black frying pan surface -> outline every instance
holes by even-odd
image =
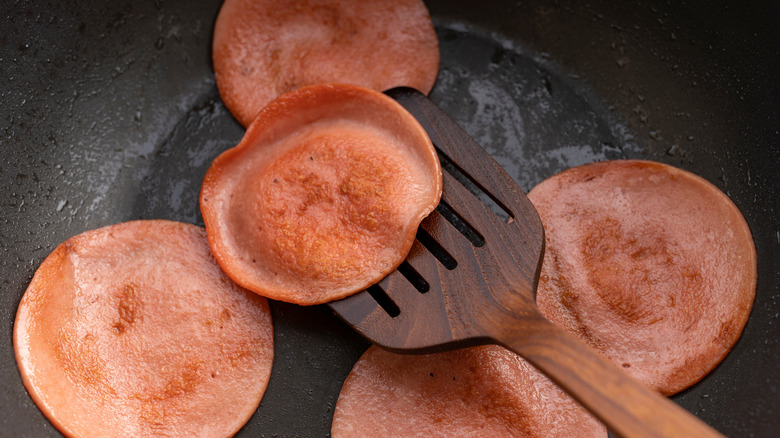
[[[780,331],[780,200],[778,85],[779,10],[772,2],[675,5],[659,2],[493,1],[432,1],[428,2],[440,39],[443,66],[431,98],[451,115],[499,161],[526,191],[548,176],[577,164],[613,158],[645,158],[669,163],[701,175],[729,194],[744,214],[754,234],[759,260],[759,282],[754,310],[739,343],[713,374],[673,399],[729,436],[773,436],[780,431]],[[0,20],[0,403],[0,436],[60,436],[31,401],[22,384],[13,355],[12,333],[16,307],[36,268],[57,244],[82,231],[132,219],[164,218],[202,224],[196,200],[201,180],[213,157],[240,141],[243,130],[224,107],[215,88],[210,59],[210,40],[219,0],[116,2],[94,0],[79,3],[34,1],[2,4]],[[238,436],[327,436],[340,384],[368,344],[322,306],[304,307],[272,302],[276,334],[276,354],[272,378],[259,410]]]

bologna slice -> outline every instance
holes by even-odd
[[[606,428],[522,358],[500,347],[491,345],[426,355],[401,355],[388,352],[373,346],[368,349],[355,365],[343,386],[336,405],[331,433],[334,438],[379,436],[386,437],[573,437],[580,438],[607,436]]]
[[[398,266],[410,250],[420,221],[436,207],[441,195],[441,168],[433,145],[418,122],[396,102],[379,92],[351,85],[317,85],[299,89],[281,96],[262,110],[238,145],[217,157],[205,176],[200,195],[200,204],[212,251],[225,272],[240,285],[268,298],[306,305],[325,303],[359,291],[378,281]]]
[[[398,86],[409,86],[427,94],[432,88],[438,73],[439,61],[438,41],[428,11],[421,0],[303,0],[289,1],[267,0],[225,0],[215,23],[212,51],[217,86],[225,104],[242,125],[247,127],[259,110],[279,95],[303,86],[325,83],[349,83],[381,91]]]
[[[273,355],[272,323],[267,300],[237,286],[223,273],[211,255],[203,228],[170,221],[133,221],[82,233],[60,244],[42,263],[21,301],[14,326],[14,347],[23,382],[36,404],[63,434],[74,437],[184,436],[223,437],[234,435],[256,411],[269,379]]]
[[[750,231],[739,210],[724,193],[702,178],[671,166],[647,161],[621,160],[590,164],[567,170],[544,181],[529,192],[529,197],[539,212],[546,232],[546,248],[536,301],[545,316],[570,330],[648,386],[666,395],[676,393],[699,381],[725,357],[739,337],[748,318],[754,300],[756,283],[756,254]]]

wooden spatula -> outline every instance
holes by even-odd
[[[572,335],[545,319],[535,305],[535,292],[544,249],[544,233],[538,214],[526,196],[500,166],[451,119],[423,95],[413,89],[399,88],[387,92],[416,117],[437,147],[445,169],[442,201],[436,211],[423,221],[410,254],[402,265],[378,284],[365,291],[330,304],[334,311],[361,334],[379,346],[396,352],[424,353],[488,343],[499,344],[519,354],[543,372],[619,435],[630,437],[713,437],[722,435],[668,399],[643,386]]]

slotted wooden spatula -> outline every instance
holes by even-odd
[[[499,344],[519,354],[543,372],[620,436],[632,437],[713,437],[722,435],[668,399],[643,386],[572,335],[545,319],[536,308],[535,293],[544,247],[544,233],[538,214],[526,196],[500,166],[448,116],[423,95],[413,89],[399,88],[387,92],[417,118],[439,151],[445,171],[442,201],[436,211],[423,221],[409,256],[399,268],[369,290],[329,304],[334,311],[361,334],[379,346],[398,352],[424,353],[488,343]]]

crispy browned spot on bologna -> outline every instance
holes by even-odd
[[[427,135],[414,118],[392,99],[376,91],[351,85],[317,85],[299,89],[281,96],[262,110],[238,145],[220,155],[208,170],[201,189],[200,204],[211,247],[222,268],[237,283],[266,297],[306,305],[323,303],[355,293],[378,281],[398,266],[408,253],[421,220],[436,207],[441,195],[441,170],[436,153]]]
[[[483,346],[427,355],[401,355],[370,347],[353,368],[342,388],[335,410],[331,433],[334,438],[378,436],[389,437],[607,437],[606,428],[523,359],[505,349],[495,346]]]
[[[215,24],[212,52],[217,85],[224,102],[241,124],[247,127],[259,110],[279,95],[303,86],[325,83],[349,83],[381,91],[398,86],[409,86],[427,94],[432,88],[438,73],[439,61],[438,41],[428,11],[421,0],[307,0],[299,1],[255,0],[225,0]]]
[[[539,212],[546,231],[546,249],[536,302],[545,316],[574,332],[642,382],[664,394],[674,394],[697,382],[722,360],[739,337],[751,311],[756,285],[756,254],[750,231],[740,212],[727,196],[704,179],[668,165],[645,161],[626,160],[595,163],[567,170],[544,181],[528,194]]]
[[[211,256],[203,228],[171,221],[134,221],[85,232],[62,243],[43,261],[21,301],[14,328],[14,344],[18,365],[25,385],[36,404],[64,435],[83,437],[130,436],[230,436],[238,431],[256,410],[268,382],[273,356],[272,323],[267,301],[230,281]]]

